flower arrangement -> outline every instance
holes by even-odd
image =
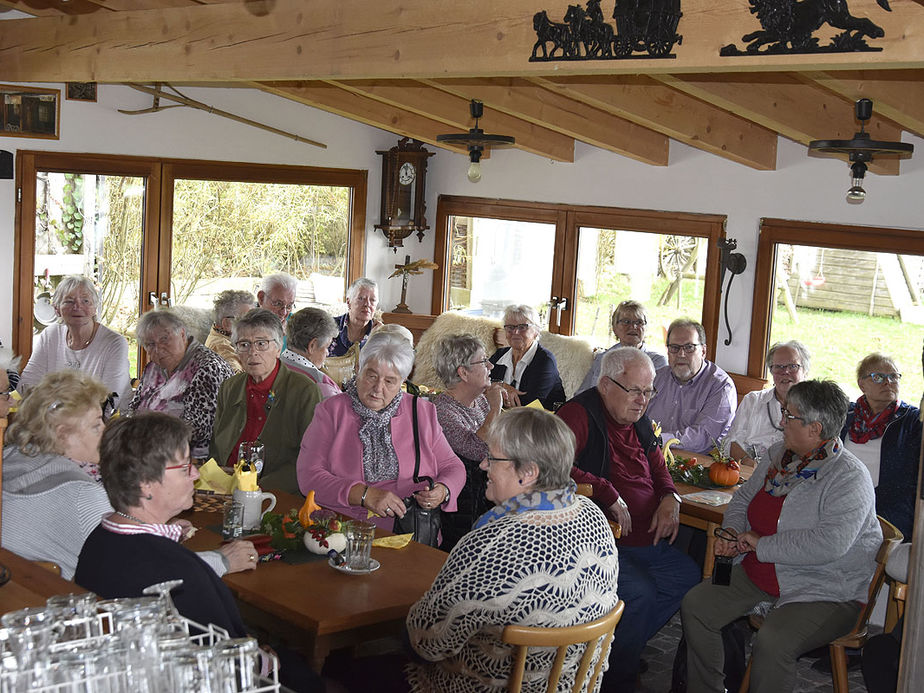
[[[296,550],[304,546],[314,553],[325,554],[332,548],[342,553],[346,548],[346,539],[343,533],[344,523],[334,511],[321,508],[315,501],[315,491],[310,491],[307,495],[304,504],[297,510],[293,508],[284,514],[268,512],[263,517],[260,530],[269,535],[271,546],[279,550]]]

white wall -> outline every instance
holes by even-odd
[[[866,176],[867,199],[861,206],[848,205],[843,198],[849,183],[847,165],[839,161],[808,158],[805,147],[780,138],[777,171],[763,173],[673,142],[669,167],[653,167],[577,142],[574,164],[553,162],[514,150],[496,151],[483,164],[483,180],[475,185],[465,178],[467,158],[440,150],[430,159],[428,181],[428,220],[434,224],[438,194],[445,194],[723,214],[728,216],[727,232],[748,260],[748,270],[734,281],[729,315],[734,333],[734,344],[724,348],[724,326],[720,328],[718,362],[730,371],[745,372],[759,222],[762,216],[849,224],[924,228],[924,140],[904,135],[918,149],[916,158],[903,163],[900,177]],[[386,250],[384,237],[372,227],[378,221],[381,159],[374,151],[394,146],[397,136],[250,89],[183,89],[183,94],[215,106],[328,144],[326,151],[184,107],[146,116],[122,116],[116,110],[148,107],[151,98],[127,88],[103,85],[96,105],[62,100],[60,141],[0,137],[0,148],[143,155],[368,169],[369,183],[366,221],[366,274],[380,282],[380,305],[388,311],[400,300],[400,281],[386,279],[396,261],[434,256],[432,230],[420,244],[413,235],[396,254]],[[0,180],[0,248],[8,249],[0,257],[0,339],[9,344],[11,330],[14,182]],[[429,313],[432,272],[410,279],[408,302],[413,312]],[[490,113],[483,124],[490,131]]]

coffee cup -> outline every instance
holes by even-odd
[[[244,491],[237,489],[233,491],[233,501],[239,501],[243,506],[243,527],[245,531],[250,531],[259,528],[263,515],[267,512],[271,511],[276,505],[276,499],[275,494],[258,491]],[[263,505],[266,500],[270,501],[269,506],[264,509]]]

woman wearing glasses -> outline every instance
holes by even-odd
[[[282,326],[276,315],[265,309],[253,309],[236,322],[232,330],[232,342],[239,355],[244,371],[224,381],[219,388],[211,453],[220,464],[234,465],[237,461],[240,443],[260,441],[265,449],[264,467],[259,477],[261,487],[293,493],[299,492],[296,474],[296,463],[303,434],[311,421],[315,407],[321,399],[320,391],[313,380],[282,365],[279,357],[283,340]]]
[[[221,383],[233,374],[231,367],[218,355],[190,336],[182,319],[168,309],[148,311],[140,318],[136,330],[137,338],[147,353],[149,361],[142,374],[140,383],[128,407],[128,412],[158,411],[174,415],[190,424],[193,429],[190,445],[194,458],[207,459],[212,433],[218,389]]]
[[[740,462],[756,466],[758,459],[763,459],[771,445],[783,439],[783,431],[780,422],[782,405],[791,386],[805,379],[810,367],[810,356],[806,347],[797,341],[774,344],[768,351],[767,362],[773,381],[773,388],[747,393],[738,406],[733,422],[724,440],[730,455]]]
[[[728,585],[700,583],[684,596],[681,612],[688,653],[689,692],[724,691],[722,627],[748,613],[758,603],[769,602],[773,605],[753,640],[751,686],[753,693],[783,693],[794,690],[796,661],[802,653],[826,645],[852,629],[866,597],[882,535],[876,516],[873,486],[864,465],[842,445],[838,435],[845,421],[848,398],[834,382],[809,380],[791,386],[782,412],[783,442],[774,444],[746,484],[734,494],[725,513],[722,536],[716,540],[715,555],[734,558]]]
[[[437,346],[434,366],[446,389],[433,400],[439,422],[449,444],[466,467],[466,483],[459,495],[457,512],[444,517],[442,549],[450,550],[462,536],[470,530],[473,522],[488,508],[485,498],[485,474],[478,466],[488,453],[487,439],[493,424],[502,409],[502,388],[500,384],[492,384],[489,377],[491,365],[482,342],[474,335],[458,334],[444,337]]]
[[[846,447],[868,467],[876,493],[876,512],[902,530],[906,541],[910,541],[912,533],[918,475],[918,452],[921,446],[922,426],[918,408],[899,400],[899,385],[902,375],[894,359],[879,353],[871,353],[860,362],[857,369],[858,384],[863,394],[852,404],[841,437]]]
[[[504,314],[504,329],[509,346],[498,349],[489,359],[493,365],[490,376],[493,381],[502,381],[504,406],[512,407],[524,405],[538,399],[545,409],[554,409],[565,401],[565,395],[554,355],[539,344],[539,319],[535,309],[526,305],[511,305],[506,307]]]

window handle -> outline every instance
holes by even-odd
[[[173,300],[171,296],[166,292],[161,293],[160,305],[162,306],[169,307],[173,305]]]
[[[560,328],[561,324],[561,310],[567,310],[568,303],[568,299],[564,297],[557,297],[553,296],[550,301],[550,308],[556,311],[556,326]]]

